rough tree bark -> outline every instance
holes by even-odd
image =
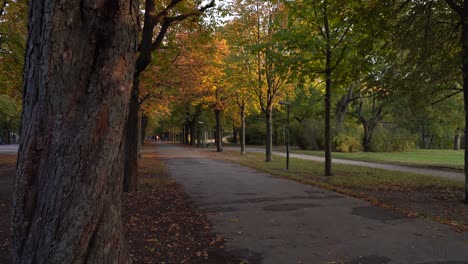
[[[124,162],[124,169],[123,192],[133,192],[138,190],[138,146],[137,142],[138,136],[138,118],[128,118],[131,116],[138,116],[139,107],[138,104],[138,87],[139,78],[134,79],[130,100],[129,103],[128,114],[125,125],[124,150],[125,159]]]
[[[123,129],[132,85],[135,56],[137,2],[124,0],[106,1],[70,1],[30,0],[29,33],[25,66],[23,109],[21,139],[15,182],[15,192],[12,199],[12,239],[14,263],[131,263],[122,230],[121,209],[121,200],[123,164]]]

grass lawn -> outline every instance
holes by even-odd
[[[338,164],[333,165],[333,177],[324,177],[324,163],[292,158],[290,162],[290,171],[285,171],[285,157],[274,156],[272,162],[264,162],[264,153],[248,153],[242,156],[236,151],[226,151],[219,154],[214,154],[221,158],[283,178],[291,179],[302,183],[314,185],[370,201],[375,204],[400,211],[412,216],[417,215],[423,216],[464,229],[468,229],[468,207],[461,202],[463,195],[463,183],[429,176],[348,165]]]
[[[463,170],[464,155],[464,151],[457,151],[444,149],[440,150],[430,149],[432,150],[422,149],[418,149],[405,152],[365,152],[347,153],[333,152],[332,157],[336,158],[354,160],[384,163],[415,166],[426,167],[446,168],[459,170]],[[323,157],[325,152],[321,151],[293,150],[292,153],[303,154]]]

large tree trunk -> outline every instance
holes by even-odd
[[[142,140],[143,140],[141,136],[142,134],[142,117],[140,111],[139,112],[137,118],[137,149],[138,157],[142,156],[141,155]],[[138,111],[139,109],[141,107],[138,107]],[[137,171],[138,167],[138,165],[136,169]]]
[[[463,3],[463,8],[461,16],[462,24],[462,60],[463,82],[464,105],[465,113],[465,127],[468,127],[468,0],[464,0]],[[465,143],[464,162],[465,184],[465,193],[464,202],[468,204],[468,142],[468,133],[465,132]]]
[[[325,176],[332,176],[331,162],[332,164],[331,157],[331,52],[327,52],[326,69],[326,82],[325,105]]]
[[[363,125],[364,134],[362,143],[364,152],[367,152],[371,151],[371,147],[372,133],[367,123],[364,122],[362,125]]]
[[[221,111],[219,110],[215,110],[216,126],[216,144],[217,152],[221,152],[223,151],[222,142],[223,133],[222,135],[221,115]]]
[[[134,80],[131,96],[129,103],[129,109],[125,127],[125,151],[124,171],[123,192],[133,192],[138,190],[138,122],[138,113],[139,109],[138,100],[138,92],[139,80],[137,76]]]
[[[331,161],[331,123],[331,72],[327,65],[326,87],[325,102],[325,176],[332,176]],[[327,57],[327,63],[329,60],[327,55]]]
[[[272,116],[272,112],[269,108],[265,114],[266,128],[266,150],[265,155],[266,153],[265,161],[267,162],[271,162],[272,160]]]
[[[30,0],[29,33],[25,66],[24,93],[21,138],[15,181],[15,192],[12,199],[12,238],[14,263],[131,263],[122,230],[121,209],[121,199],[123,168],[123,132],[132,83],[135,57],[137,2],[124,0],[89,2],[70,1]]]
[[[330,39],[330,30],[328,22],[327,11],[327,0],[324,3],[324,21],[326,36],[326,63],[325,74],[326,80],[325,103],[325,176],[332,176],[332,170],[331,147],[331,82],[332,66],[331,61],[332,55]]]
[[[143,115],[141,119],[141,140],[142,138],[141,145],[143,146],[145,141],[146,135],[146,130],[148,123],[148,116],[144,115]]]
[[[245,110],[243,107],[241,110],[241,129],[240,133],[241,139],[240,137],[241,149],[241,155],[245,154],[245,136],[245,126],[246,128],[245,119]]]

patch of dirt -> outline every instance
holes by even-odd
[[[141,188],[139,192],[123,194],[123,219],[128,243],[133,262],[137,264],[166,263],[202,263],[206,264],[239,263],[235,258],[231,257],[224,252],[224,245],[223,238],[217,236],[212,232],[211,224],[207,219],[205,213],[196,208],[181,186],[167,176],[163,163],[153,153],[147,153],[140,160]],[[0,263],[11,263],[10,238],[10,200],[13,190],[13,181],[15,169],[16,155],[0,155]]]

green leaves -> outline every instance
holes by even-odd
[[[20,104],[13,99],[11,98],[7,95],[0,95],[0,128],[7,127],[11,130],[13,129],[17,129],[19,126],[19,122],[21,111]]]

